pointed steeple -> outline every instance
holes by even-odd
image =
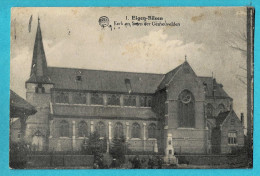
[[[48,75],[47,70],[47,63],[44,50],[44,46],[43,46],[41,30],[40,25],[40,20],[38,16],[38,23],[35,41],[34,45],[32,62],[31,69],[30,77],[27,83],[51,83],[51,81]]]

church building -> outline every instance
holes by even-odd
[[[222,84],[218,83],[214,77],[199,77],[193,70],[189,63],[185,60],[182,64],[165,74],[145,73],[110,71],[53,67],[49,67],[46,60],[39,20],[36,35],[33,53],[30,77],[26,82],[26,100],[37,108],[37,113],[28,117],[25,139],[38,150],[71,151],[80,151],[83,143],[93,131],[97,131],[101,138],[107,139],[108,147],[114,137],[124,136],[132,151],[147,151],[162,152],[169,157],[179,153],[185,154],[190,153],[204,154],[217,153],[229,153],[233,147],[240,147],[244,146],[243,116],[239,119],[232,107],[233,100],[225,91]]]

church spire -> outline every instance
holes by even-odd
[[[40,19],[38,16],[38,23],[35,41],[34,45],[32,62],[31,69],[30,77],[27,83],[51,83],[49,76],[48,78],[47,67],[47,63],[44,50],[42,39],[42,37],[40,25]]]

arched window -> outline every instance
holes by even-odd
[[[103,105],[103,95],[98,93],[94,93],[92,94],[91,95],[91,104],[96,105]]]
[[[179,118],[179,127],[186,127],[190,128],[195,127],[195,112],[194,108],[195,102],[194,98],[191,92],[187,90],[185,90],[181,92],[179,96],[178,116]]]
[[[225,106],[223,104],[219,104],[218,107],[219,113],[224,112],[225,112]]]
[[[60,137],[69,137],[69,123],[66,121],[64,120],[60,122]]]
[[[88,135],[88,130],[87,125],[85,121],[81,121],[78,126],[78,136],[81,137],[87,137]]]
[[[124,95],[124,99],[123,97],[124,101],[124,106],[136,106],[136,96],[130,95]]]
[[[55,98],[56,103],[69,103],[69,98],[68,93],[64,92],[57,92]]]
[[[120,96],[118,95],[108,95],[108,103],[106,104],[111,105],[116,105],[114,106],[118,105],[119,107],[120,103]]]
[[[103,122],[99,122],[97,125],[97,131],[100,137],[105,137],[106,136],[106,132],[105,125]]]
[[[123,127],[122,123],[118,122],[115,124],[114,131],[114,136],[115,138],[119,138],[123,136],[124,135],[123,131]]]
[[[132,138],[140,138],[141,136],[141,129],[139,124],[138,123],[134,123],[132,126]]]
[[[144,96],[140,96],[140,106],[143,107],[151,107],[151,103],[152,105],[151,101],[152,103],[151,98],[151,97]]]
[[[78,92],[74,93],[73,92],[72,100],[73,104],[86,104],[86,94]]]
[[[148,138],[156,138],[156,125],[153,123],[151,123],[148,128]]]
[[[212,117],[213,115],[213,109],[214,109],[212,104],[210,104],[208,103],[206,107],[206,114],[208,117]]]
[[[45,89],[40,82],[35,88],[35,93],[45,93]]]

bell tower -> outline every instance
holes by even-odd
[[[48,120],[50,110],[51,92],[51,88],[53,88],[53,84],[48,74],[47,63],[42,39],[42,35],[40,25],[40,20],[38,17],[38,24],[37,28],[35,41],[34,45],[32,61],[31,68],[30,78],[26,81],[25,85],[26,89],[26,100],[34,106],[36,107],[37,113],[34,115],[29,117],[27,121],[27,125],[25,137],[27,141],[32,144],[32,148],[36,150],[42,150],[47,149],[48,144],[49,126],[49,118]]]

